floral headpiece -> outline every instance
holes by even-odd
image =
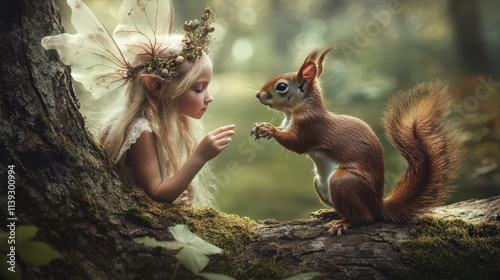
[[[186,33],[183,39],[184,46],[182,52],[178,55],[173,53],[166,57],[154,56],[146,65],[146,73],[158,75],[165,79],[165,81],[171,82],[173,78],[177,75],[176,68],[176,64],[182,63],[186,60],[193,61],[202,57],[203,52],[209,53],[208,47],[212,40],[210,34],[216,29],[211,24],[213,21],[213,17],[210,8],[205,8],[205,14],[201,17],[202,21],[201,23],[198,19],[184,22],[184,30]]]
[[[173,6],[171,0],[124,0],[119,11],[119,23],[115,28],[112,35],[90,9],[80,0],[68,0],[67,3],[72,10],[71,21],[78,34],[62,34],[44,37],[41,44],[45,49],[56,49],[63,63],[72,67],[72,77],[77,81],[82,83],[86,89],[92,92],[95,98],[99,98],[113,91],[121,89],[125,85],[144,69],[145,73],[158,75],[163,78],[165,82],[171,82],[177,75],[176,66],[186,60],[193,61],[202,57],[203,52],[209,52],[209,46],[212,40],[211,34],[214,30],[213,24],[213,15],[210,8],[206,8],[201,20],[186,21],[184,25],[185,35],[182,40],[183,48],[179,54],[167,50],[172,41],[171,33],[174,15]]]

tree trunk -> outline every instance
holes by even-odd
[[[1,5],[1,62],[0,137],[1,171],[1,219],[16,218],[16,225],[33,224],[41,229],[36,238],[50,244],[63,254],[65,259],[52,262],[50,266],[38,268],[22,266],[23,274],[28,279],[163,279],[175,273],[177,260],[173,256],[176,252],[145,247],[131,241],[134,237],[151,236],[159,240],[172,240],[167,227],[181,223],[188,224],[197,235],[224,249],[224,254],[212,257],[206,270],[230,275],[239,279],[257,278],[276,278],[307,271],[321,272],[324,279],[334,279],[366,277],[380,279],[389,277],[387,264],[401,264],[401,246],[412,238],[410,226],[381,223],[354,228],[344,238],[331,237],[325,232],[322,221],[311,220],[301,221],[256,223],[248,219],[222,213],[213,209],[192,209],[185,207],[173,207],[151,201],[142,191],[124,184],[109,165],[105,156],[92,135],[86,130],[72,86],[68,68],[61,64],[55,52],[45,52],[40,43],[42,36],[61,33],[58,10],[52,1],[40,0],[2,0]],[[451,217],[469,218],[469,210],[474,211],[476,219],[498,221],[500,196],[486,201],[465,203],[456,206],[461,212]],[[7,169],[9,165],[15,172],[15,210],[7,213]],[[181,267],[177,279],[192,279],[193,275]],[[449,215],[454,208],[441,208],[441,215]]]
[[[492,72],[491,61],[487,56],[483,33],[481,27],[481,15],[479,9],[480,1],[474,0],[448,0],[450,17],[453,28],[454,36],[456,45],[457,45],[459,57],[463,64],[463,71],[466,76],[489,75]]]

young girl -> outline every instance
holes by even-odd
[[[161,77],[154,75],[140,74],[132,81],[127,90],[127,103],[111,117],[100,138],[102,144],[112,162],[117,164],[120,173],[126,180],[143,188],[149,196],[155,200],[171,203],[192,203],[194,198],[195,205],[206,205],[211,201],[210,193],[196,181],[192,182],[196,175],[207,162],[219,154],[229,143],[233,134],[234,124],[218,128],[207,135],[196,145],[194,130],[200,128],[193,126],[191,118],[200,119],[213,99],[208,90],[212,74],[212,64],[207,54],[203,53],[202,57],[193,61],[184,61],[177,69],[178,75],[170,82],[164,82]],[[173,36],[166,51],[178,53],[182,46],[182,37]]]
[[[185,24],[186,35],[170,34],[171,27],[155,26],[150,30],[143,27],[150,25],[152,19],[158,19],[157,13],[164,14],[167,20],[162,19],[161,23],[171,24],[173,16],[171,1],[163,0],[144,2],[125,0],[120,9],[121,23],[115,28],[114,35],[108,45],[102,43],[103,33],[96,44],[107,47],[104,52],[88,46],[83,53],[90,53],[92,58],[101,59],[101,63],[92,62],[91,68],[86,65],[85,57],[78,59],[74,57],[81,54],[88,40],[92,41],[103,28],[89,9],[81,1],[71,0],[67,2],[73,10],[72,22],[76,27],[74,18],[80,19],[77,25],[97,24],[96,28],[82,27],[76,35],[63,34],[44,38],[42,44],[47,48],[55,48],[65,63],[73,66],[72,76],[94,92],[103,88],[109,88],[118,81],[108,79],[114,75],[128,84],[121,102],[105,121],[100,134],[100,141],[112,163],[116,165],[123,179],[142,188],[154,200],[177,204],[187,204],[195,206],[211,205],[213,198],[211,188],[211,176],[203,176],[199,181],[197,173],[210,174],[203,167],[228,146],[234,131],[234,124],[221,127],[209,133],[197,144],[197,133],[201,128],[194,122],[203,116],[213,99],[208,90],[212,75],[212,63],[207,53],[210,40],[209,33],[213,31],[210,9],[206,9],[201,21],[190,21]],[[96,78],[88,82],[81,73],[98,67],[107,62],[110,68],[114,65],[125,65],[114,72],[97,75],[93,74]],[[157,34],[162,27],[168,34]],[[85,29],[91,30],[92,34],[84,34]],[[83,22],[82,18],[89,17],[89,22]],[[85,39],[73,37],[81,34]],[[106,59],[102,59],[102,55],[107,55]]]
[[[150,197],[156,200],[171,203],[190,203],[194,196],[196,204],[207,204],[210,200],[209,193],[201,186],[196,186],[201,182],[193,182],[191,189],[191,183],[204,164],[226,148],[233,134],[234,125],[221,127],[206,135],[197,146],[194,135],[196,127],[192,125],[191,118],[200,119],[213,99],[207,88],[211,80],[212,72],[212,63],[205,52],[202,57],[194,61],[185,61],[177,68],[178,76],[170,82],[164,82],[160,76],[143,74],[137,76],[131,83],[127,90],[127,103],[112,117],[101,138],[101,142],[106,150],[110,159],[117,164],[120,172],[127,180],[143,188]],[[182,46],[182,37],[174,36],[167,51],[177,52]]]

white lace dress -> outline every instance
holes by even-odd
[[[119,152],[115,162],[116,162],[120,174],[129,184],[135,184],[131,169],[126,163],[126,153],[130,148],[132,144],[136,143],[139,138],[143,132],[153,132],[149,123],[145,118],[139,118],[133,122],[130,126],[125,140]],[[164,181],[174,175],[166,170],[166,161],[168,160],[168,156],[164,149],[156,142],[156,147],[158,154],[159,165],[161,180]],[[171,204],[191,204],[190,196],[188,190],[186,190]]]

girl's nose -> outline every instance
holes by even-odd
[[[206,98],[205,97],[205,101],[207,104],[213,102],[214,99],[212,95],[208,92],[208,94]]]

